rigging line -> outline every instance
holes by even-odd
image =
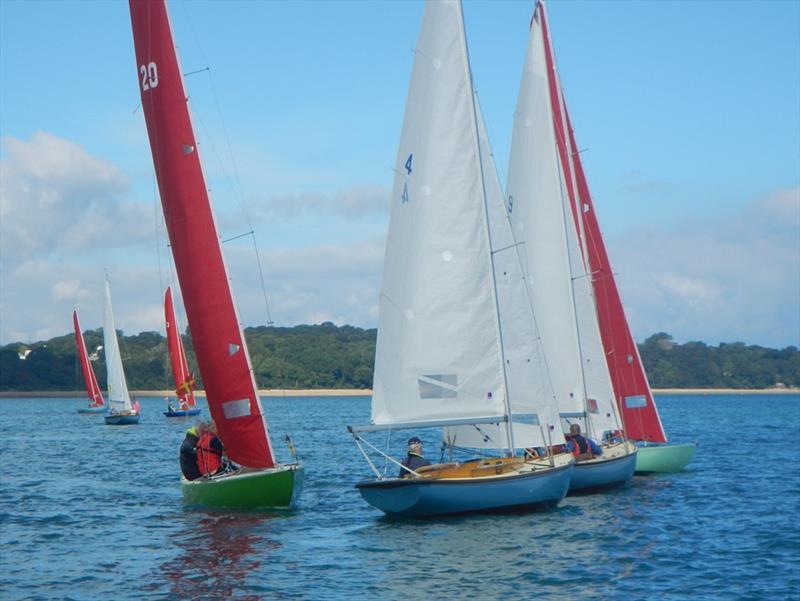
[[[225,243],[242,238],[248,236],[253,235],[254,233],[251,229],[250,231],[225,239],[221,240],[221,243]]]
[[[253,235],[253,241],[265,308],[267,316],[267,325],[271,325],[274,323],[271,318],[271,314],[267,297],[262,267],[258,250],[254,229],[241,192],[237,192],[236,188],[214,143],[209,130],[201,114],[197,111],[195,111],[210,143],[210,145],[221,168],[225,178],[233,193],[243,213],[250,231],[222,241],[224,243],[249,235]],[[238,170],[235,175],[238,182]],[[228,139],[229,148],[230,143]]]
[[[210,67],[206,67],[201,69],[199,69],[185,73],[182,74],[183,77],[187,77],[195,74],[210,70]]]
[[[251,232],[255,255],[258,268],[267,319],[267,325],[273,325],[264,278],[262,264],[252,221],[240,177],[228,130],[226,125],[213,78],[210,69],[208,69],[208,76],[226,142],[233,172],[235,183],[238,187],[238,199],[240,206]],[[234,189],[235,197],[237,191]]]
[[[272,325],[271,315],[268,303],[262,268],[252,221],[244,196],[243,188],[234,156],[228,130],[224,120],[215,84],[211,72],[210,65],[205,68],[187,73],[187,75],[205,71],[207,72],[218,113],[227,144],[236,183],[238,184],[238,190],[232,181],[224,164],[215,146],[200,112],[194,111],[198,116],[215,155],[221,167],[225,177],[238,202],[253,236],[253,240],[267,317],[267,325]],[[195,45],[203,61],[209,65],[202,46],[199,42],[199,37],[195,32],[193,20],[189,17],[190,10],[184,10],[187,14],[187,21]]]
[[[160,223],[159,216],[159,201],[155,182],[154,180],[153,190],[154,212],[155,238],[157,264],[159,280],[159,296],[164,290],[161,266],[160,249],[160,244],[159,227]]]

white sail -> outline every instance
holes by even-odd
[[[561,414],[588,414],[584,426],[591,437],[600,438],[605,431],[619,428],[607,365],[601,342],[590,278],[581,250],[567,186],[575,187],[572,165],[563,165],[558,150],[548,76],[556,76],[548,72],[544,37],[537,13],[532,25],[515,118],[507,189],[509,213],[517,243],[524,242],[528,280],[536,316],[539,320],[544,348]],[[571,162],[572,150],[568,148],[566,153]],[[561,105],[559,114],[565,114]]]
[[[417,46],[398,155],[380,301],[372,413],[375,425],[503,415],[507,414],[501,346],[472,89],[460,2],[427,2]]]
[[[587,413],[586,431],[589,436],[598,440],[602,438],[604,432],[621,429],[616,412],[613,391],[604,350],[602,345],[590,278],[591,274],[587,271],[579,245],[575,222],[571,217],[570,206],[565,206],[565,220],[573,286],[573,294],[583,372],[586,400],[584,409]]]
[[[117,412],[130,411],[132,407],[123,368],[116,331],[111,300],[111,295],[108,281],[106,281],[105,290],[104,323],[103,331],[108,387],[109,410]]]
[[[515,416],[513,422],[513,436],[516,447],[541,447],[564,443],[557,406],[522,269],[522,256],[520,248],[515,242],[508,217],[489,139],[480,105],[476,100],[481,158],[486,185],[486,197],[496,284],[510,408]],[[462,426],[446,428],[445,439],[458,446],[485,448],[508,448],[505,425],[486,424],[477,426]]]
[[[524,257],[523,264],[556,396],[561,412],[578,412],[584,409],[583,387],[577,331],[570,273],[570,261],[566,239],[565,211],[562,203],[566,194],[557,152],[549,95],[542,33],[540,27],[532,27],[515,116],[507,185],[507,206],[516,242],[520,245]]]

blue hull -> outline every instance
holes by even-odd
[[[131,425],[139,423],[139,414],[133,415],[106,415],[104,419],[107,425]]]
[[[80,414],[100,414],[108,412],[106,406],[99,406],[97,407],[86,407],[78,409],[77,412]]]
[[[515,510],[542,509],[554,507],[564,498],[571,480],[574,463],[565,466],[541,471],[487,479],[444,479],[438,480],[416,479],[395,479],[359,482],[356,486],[364,499],[373,506],[391,516],[418,518],[477,512],[497,512]]]
[[[166,417],[177,417],[196,416],[200,414],[202,410],[199,408],[195,408],[195,409],[172,411],[163,412]]]
[[[631,454],[609,459],[578,463],[575,468],[569,488],[569,493],[587,493],[623,485],[633,477],[636,461],[636,452]]]

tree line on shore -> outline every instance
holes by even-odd
[[[256,382],[259,388],[312,389],[330,388],[359,389],[371,388],[377,330],[325,322],[318,325],[300,325],[292,327],[253,327],[244,329]],[[676,343],[668,333],[657,333],[638,345],[651,385],[655,388],[724,388],[757,389],[800,386],[800,351],[792,345],[783,349],[773,349],[736,342],[711,346],[701,342]],[[33,344],[13,343],[0,347],[0,391],[63,391],[82,390],[83,384],[73,335],[69,334]],[[173,389],[165,336],[155,331],[126,336],[119,332],[121,349],[129,387],[138,390]],[[103,351],[95,351],[103,344],[102,329],[84,331],[85,339],[99,383],[104,390],[107,376]],[[198,387],[202,389],[202,380],[197,370],[191,339],[187,333],[184,339],[190,369],[195,375]]]

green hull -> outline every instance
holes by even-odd
[[[295,505],[301,493],[304,479],[304,469],[298,464],[291,464],[264,470],[245,470],[229,475],[225,475],[191,481],[182,480],[181,485],[185,504],[211,507],[245,509],[289,509]]]
[[[667,444],[661,445],[639,446],[635,468],[635,473],[672,473],[682,471],[687,464],[693,459],[697,447],[697,443],[675,444]]]

